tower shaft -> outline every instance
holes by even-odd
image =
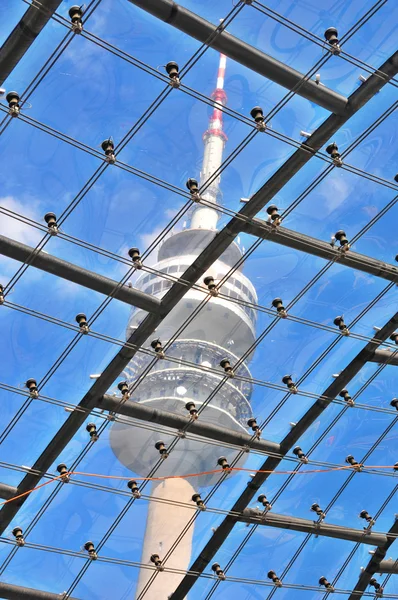
[[[142,559],[145,564],[153,553],[158,553],[161,558],[165,556],[174,544],[177,538],[187,525],[194,513],[192,509],[186,507],[159,502],[157,500],[165,500],[178,503],[189,503],[195,491],[190,482],[184,479],[170,479],[157,483],[152,487],[151,495],[155,499],[149,503],[145,536],[142,551]],[[168,572],[167,569],[188,570],[192,546],[193,528],[192,523],[180,541],[165,564],[165,571],[159,573],[151,584],[148,593],[142,596],[146,599],[165,600],[176,588],[184,575],[177,573]],[[154,574],[152,569],[140,569],[136,593],[137,600]]]
[[[226,62],[226,56],[221,53],[220,58],[217,81],[217,86],[212,95],[215,105],[209,121],[208,128],[203,136],[204,146],[204,154],[200,179],[200,187],[210,180],[212,180],[201,194],[204,199],[216,204],[220,195],[220,176],[218,172],[222,163],[224,146],[227,140],[227,137],[223,130],[223,113],[218,106],[225,106],[227,99],[224,89],[224,81]],[[218,216],[217,211],[209,207],[199,206],[193,214],[191,224],[192,229],[206,229],[215,230],[217,226]]]
[[[147,371],[152,355],[137,353],[125,370],[129,383],[136,381],[142,373],[146,373],[130,400],[156,408],[186,415],[188,424],[189,414],[186,404],[193,402],[198,411],[204,403],[206,407],[199,417],[206,422],[237,431],[246,432],[248,419],[252,416],[250,401],[252,389],[250,372],[245,362],[238,361],[254,343],[256,314],[251,306],[257,303],[256,291],[239,267],[220,288],[221,296],[212,298],[205,309],[193,316],[203,300],[203,293],[195,288],[188,289],[184,297],[159,325],[155,335],[165,344],[181,329],[180,336],[167,347],[166,355]],[[146,530],[143,545],[141,562],[150,565],[151,554],[158,554],[161,559],[176,545],[165,562],[165,571],[158,573],[149,586],[153,570],[144,568],[140,570],[136,598],[147,600],[166,600],[178,585],[182,575],[168,572],[168,568],[187,570],[191,555],[193,526],[187,526],[194,513],[191,509],[176,504],[181,502],[194,505],[192,495],[203,487],[215,486],[221,475],[213,472],[221,455],[231,461],[235,455],[234,448],[219,446],[188,436],[181,439],[157,470],[157,476],[199,474],[192,482],[196,489],[185,479],[168,479],[152,488],[153,501],[149,501]],[[162,242],[153,274],[142,272],[136,282],[137,289],[158,297],[163,296],[173,283],[162,274],[180,277],[216,234],[218,213],[214,208],[199,203],[192,216],[191,227],[174,233]],[[227,139],[223,129],[223,106],[227,102],[224,88],[225,56],[221,54],[216,88],[212,95],[215,103],[207,129],[203,135],[204,153],[200,178],[200,197],[217,205],[221,198],[219,169],[222,163],[224,146]],[[113,451],[120,461],[133,472],[145,477],[160,458],[155,444],[161,440],[167,449],[174,440],[174,435],[167,431],[160,433],[144,428],[133,428],[126,423],[117,421],[111,426],[110,441]],[[219,282],[242,257],[242,251],[235,241],[212,266],[208,273]],[[220,365],[226,357],[232,366],[240,363],[235,372],[243,377],[231,378],[218,389],[223,373]],[[127,336],[145,317],[144,311],[137,309],[131,312]],[[243,466],[247,456],[243,456],[236,466]],[[218,388],[209,403],[209,393]],[[171,502],[157,502],[160,497]],[[230,302],[229,297],[243,302]],[[178,539],[184,529],[184,537]]]

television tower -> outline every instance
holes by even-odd
[[[227,357],[233,366],[255,341],[255,311],[249,307],[215,296],[184,329],[178,339],[168,348],[164,359],[159,360],[141,382],[131,400],[153,407],[187,416],[188,423],[189,414],[184,405],[192,400],[198,410],[223,377],[220,361]],[[158,554],[162,560],[195,512],[179,503],[189,504],[196,508],[191,496],[202,487],[213,486],[220,478],[219,473],[184,479],[171,479],[154,483],[150,492],[154,500],[149,502],[145,536],[143,541],[141,562],[150,565],[151,554]],[[192,215],[190,226],[165,239],[159,250],[157,262],[154,267],[157,271],[180,277],[217,233],[218,214],[215,209],[198,204]],[[138,476],[145,477],[161,457],[154,445],[161,439],[167,448],[175,438],[175,434],[153,432],[148,429],[115,422],[111,428],[110,441],[113,452],[122,463]],[[250,401],[253,386],[248,382],[231,378],[225,383],[199,417],[203,421],[241,432],[247,432],[247,420],[252,416]],[[231,461],[237,452],[208,442],[191,439],[179,439],[177,444],[158,470],[155,476],[184,475],[218,469],[217,460],[222,454]],[[187,571],[191,556],[193,529],[191,525],[166,562],[164,572],[159,573],[146,592],[146,586],[153,573],[152,569],[140,569],[135,599],[155,600],[165,599],[173,592],[182,578],[181,574],[167,572],[167,567]],[[215,105],[206,131],[203,136],[204,154],[200,180],[200,188],[222,165],[223,152],[227,137],[223,130],[223,112]],[[163,345],[168,341],[202,301],[205,294],[190,288],[176,308],[166,317],[153,336],[160,339]],[[257,304],[256,290],[238,268],[221,288],[222,293],[232,298]],[[212,275],[216,281],[222,279],[243,255],[235,241],[211,267],[206,275]],[[149,294],[162,297],[173,283],[155,274],[142,272],[136,283],[137,288]],[[138,352],[126,369],[129,384],[134,383],[153,357]],[[221,54],[216,88],[211,96],[215,102],[225,105],[224,80],[226,57]],[[221,200],[219,175],[201,194],[202,198],[217,203]],[[140,309],[133,309],[128,325],[127,338],[147,314]],[[168,356],[219,370],[220,374],[206,372],[167,360]],[[236,371],[250,379],[248,367],[244,362]],[[168,500],[160,503],[154,499]]]

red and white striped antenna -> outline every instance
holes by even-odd
[[[216,88],[211,95],[212,99],[219,104],[226,105],[227,97],[224,90],[224,86],[226,63],[226,57],[224,54],[220,54],[219,66],[218,71]],[[209,122],[209,126],[203,137],[205,139],[210,135],[215,135],[221,137],[226,143],[227,137],[223,130],[223,112],[216,106],[214,106],[213,112]]]

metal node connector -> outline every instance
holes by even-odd
[[[316,513],[317,515],[321,520],[322,521],[325,519],[326,515],[322,508],[320,507],[318,503],[313,503],[310,508],[310,510]]]
[[[287,318],[287,313],[285,307],[283,306],[283,302],[281,298],[276,298],[272,301],[272,305],[277,311],[278,315],[282,318]]]
[[[234,376],[235,375],[231,365],[229,359],[225,358],[220,361],[220,365],[224,370],[224,371],[229,377],[233,378]]]
[[[319,580],[319,584],[323,586],[330,592],[334,592],[335,590],[332,584],[328,581],[326,577],[322,576]]]
[[[371,578],[368,585],[373,586],[376,592],[376,597],[379,598],[383,597],[384,588],[381,585],[375,578]]]
[[[333,142],[326,147],[326,152],[331,156],[333,163],[336,167],[340,167],[344,164],[343,163],[341,159],[337,144]]]
[[[200,494],[198,493],[196,493],[192,495],[192,501],[196,503],[197,507],[201,510],[204,511],[206,510],[206,506],[203,501]]]
[[[362,470],[362,465],[359,464],[352,455],[348,455],[345,460],[346,463],[349,464],[358,472]]]
[[[390,335],[389,339],[395,343],[397,346],[398,344],[398,332],[394,332],[394,333]]]
[[[390,406],[391,406],[397,410],[398,412],[398,398],[393,398],[391,402],[390,401]]]
[[[337,28],[331,27],[324,32],[324,36],[329,45],[329,48],[332,54],[337,55],[341,54],[341,49],[339,45],[338,34]]]
[[[262,108],[258,106],[257,106],[252,109],[250,113],[256,124],[258,131],[263,132],[266,130],[266,126],[265,122]]]
[[[178,64],[175,62],[171,61],[166,64],[165,68],[167,73],[168,73],[170,80],[170,85],[174,88],[180,88],[179,69]]]
[[[282,582],[273,570],[270,570],[267,575],[268,578],[272,580],[272,581],[276,587],[282,587]]]
[[[6,98],[9,108],[9,114],[13,117],[18,117],[20,113],[20,107],[19,100],[20,102],[20,97],[18,93],[14,91],[10,91],[12,92],[7,93]]]
[[[96,425],[93,423],[88,423],[86,427],[86,429],[90,436],[91,441],[94,442],[98,441],[99,438],[97,432]]]
[[[92,560],[97,560],[98,556],[95,549],[94,545],[92,541],[87,541],[84,545],[84,549],[88,552],[89,558]]]
[[[160,455],[162,459],[166,459],[168,458],[168,454],[167,449],[165,446],[164,442],[160,440],[155,443],[155,448],[158,450]]]
[[[139,499],[141,496],[141,494],[138,488],[137,482],[134,480],[129,480],[127,484],[127,487],[131,490],[132,494],[135,499]]]
[[[285,375],[282,379],[282,381],[288,388],[291,394],[296,394],[298,393],[298,389],[295,383],[293,382],[292,377],[291,375]]]
[[[270,511],[272,508],[272,506],[265,495],[266,494],[263,494],[259,495],[257,500],[262,504],[266,511]]]
[[[80,331],[83,334],[88,334],[89,332],[89,328],[86,315],[83,313],[79,313],[76,317],[76,321],[79,325]]]
[[[354,401],[350,395],[347,389],[343,389],[339,394],[340,397],[344,399],[348,406],[354,406],[355,402]]]
[[[223,456],[218,459],[217,464],[225,471],[230,471],[230,466],[226,458],[226,457]]]
[[[161,341],[158,339],[156,339],[151,342],[151,346],[154,350],[157,356],[157,358],[162,359],[166,358],[165,357],[165,355]]]
[[[344,321],[344,317],[342,316],[337,316],[334,320],[334,324],[339,327],[340,330],[342,335],[349,336],[350,334],[350,332],[346,325]]]
[[[261,436],[261,430],[256,420],[256,418],[252,417],[247,422],[248,427],[250,427],[254,433],[256,438],[259,439]]]
[[[334,237],[340,244],[340,249],[345,252],[349,250],[350,246],[344,230],[340,230],[338,231],[337,231]]]
[[[69,10],[69,15],[72,25],[72,31],[77,34],[81,33],[83,29],[82,17],[84,12],[83,6],[73,5]]]
[[[268,218],[268,222],[275,226],[279,226],[281,223],[281,219],[280,215],[278,212],[279,208],[274,204],[267,207],[266,211],[269,216]]]
[[[375,523],[375,519],[365,510],[363,510],[358,514],[359,518],[366,520],[368,524],[368,527],[364,529],[366,529],[371,528]]]
[[[25,545],[25,541],[23,535],[23,530],[18,526],[17,526],[12,530],[12,534],[15,538],[16,542],[17,545],[21,547]]]
[[[39,394],[36,380],[31,378],[26,381],[25,386],[28,388],[29,392],[31,398],[35,398],[35,399],[39,397]]]
[[[203,279],[203,282],[207,287],[211,295],[217,297],[219,292],[216,285],[214,278],[212,276],[208,276]]]
[[[213,563],[212,567],[211,567],[213,571],[218,578],[219,579],[223,581],[227,578],[226,577],[223,571],[218,563]]]
[[[154,564],[158,571],[164,571],[164,567],[160,558],[158,554],[152,554],[150,558],[151,562]]]
[[[190,193],[191,197],[191,198],[194,202],[198,202],[200,201],[199,188],[197,180],[193,178],[189,178],[186,183],[186,186]]]
[[[46,221],[48,228],[48,232],[52,235],[54,236],[58,234],[58,227],[57,223],[56,216],[54,213],[50,212],[45,214],[44,219]]]
[[[141,257],[139,249],[135,247],[129,249],[128,254],[132,261],[134,265],[137,269],[141,269],[142,267]]]
[[[191,420],[197,420],[198,418],[198,412],[195,403],[192,401],[188,401],[185,406],[186,410],[189,412]]]
[[[293,449],[293,453],[302,463],[307,464],[309,462],[307,457],[303,450],[298,446],[297,446]]]
[[[124,400],[128,400],[130,396],[129,391],[129,389],[127,381],[121,381],[123,382],[119,382],[117,386],[122,395],[122,396]]]
[[[114,143],[111,137],[102,142],[101,147],[105,154],[105,160],[110,164],[115,164],[116,160],[116,157],[114,153]]]
[[[69,483],[70,479],[70,478],[66,464],[62,463],[56,467],[57,471],[60,475],[60,480],[64,483]]]

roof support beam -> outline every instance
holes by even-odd
[[[130,0],[133,4],[150,13],[159,19],[173,26],[203,43],[207,43],[211,47],[265,77],[290,90],[294,89],[295,93],[317,104],[330,111],[340,115],[344,114],[347,104],[347,98],[325,87],[317,85],[313,80],[306,80],[303,74],[255,48],[225,31],[220,31],[215,35],[216,26],[194,13],[170,0]]]
[[[15,27],[6,40],[0,50],[0,85],[4,82],[33,43],[38,35],[50,19],[63,0],[40,0],[40,10],[34,6],[30,6],[22,18]]]
[[[377,349],[369,360],[380,364],[387,364],[395,366],[398,366],[398,354],[393,356],[393,352],[389,350]]]
[[[398,71],[398,51],[393,56],[380,66],[380,71],[385,74],[385,78],[372,75],[350,96],[347,107],[343,116],[330,115],[322,124],[306,141],[303,145],[292,154],[289,158],[251,198],[240,210],[239,214],[252,219],[294,176],[313,156],[309,148],[316,152],[322,148],[330,138],[343,125],[358,111],[386,84],[388,80],[396,75]],[[219,231],[203,251],[181,277],[186,282],[196,282],[219,257],[242,231],[242,219],[238,216],[231,219],[223,229]],[[182,284],[176,283],[166,294],[162,300],[162,313],[167,314],[169,303],[182,298],[186,292],[186,287]]]
[[[343,116],[332,115],[306,140],[306,145],[297,150],[241,209],[240,214],[253,218],[313,156],[308,147],[319,150],[338,129],[373,97],[398,71],[398,52],[397,52],[380,67],[386,78],[372,74],[349,98],[348,105]],[[18,487],[19,493],[30,490],[38,484],[42,477],[73,437],[85,420],[85,414],[74,410],[32,467],[39,472],[31,472],[26,475]],[[182,280],[192,283],[196,282],[219,257],[239,234],[241,227],[241,220],[235,216],[214,238],[182,276]],[[81,400],[79,407],[89,411],[94,407],[127,365],[136,352],[135,348],[125,345],[116,355]],[[140,347],[187,292],[187,286],[176,282],[162,299],[160,314],[149,314],[127,340],[128,344]],[[232,529],[235,523],[233,517],[227,517],[220,525],[196,562],[201,573]],[[26,499],[26,496],[4,506],[0,512],[0,534],[6,528]],[[239,513],[246,507],[263,481],[256,476],[237,501]],[[186,592],[180,595],[180,590],[187,587],[188,591],[197,579],[197,575],[187,575],[172,596],[173,600],[185,598]],[[279,463],[281,459],[269,458],[265,462],[265,469],[274,469]],[[377,338],[383,341],[393,332],[397,325],[395,322],[393,328],[384,338]],[[335,396],[348,383],[349,379],[335,392]],[[384,335],[384,327],[377,335]],[[187,578],[192,580],[187,586]],[[335,382],[341,381],[339,377]]]
[[[0,483],[0,498],[7,500],[17,495],[17,488],[13,486],[7,485],[9,484]]]
[[[0,597],[7,600],[60,600],[63,596],[62,592],[57,594],[20,586],[15,585],[3,582],[0,582]],[[76,600],[76,598],[70,597],[69,600]]]
[[[238,520],[245,523],[263,525],[277,528],[286,529],[323,536],[367,544],[375,546],[383,544],[387,542],[387,534],[355,529],[342,526],[298,518],[269,512],[265,513],[258,509],[247,508],[243,510],[242,515]]]
[[[98,408],[103,409],[123,415],[148,422],[154,423],[179,430],[185,427],[189,423],[189,433],[205,438],[227,443],[242,447],[247,447],[267,453],[279,454],[280,448],[278,443],[273,442],[262,439],[253,439],[251,435],[221,427],[214,424],[204,422],[200,419],[191,421],[186,417],[173,413],[153,408],[140,403],[129,401],[121,403],[119,398],[107,395],[105,395],[98,404]]]
[[[398,281],[398,267],[352,251],[343,253],[336,247],[333,248],[330,243],[293,231],[281,226],[276,227],[263,220],[255,219],[254,222],[242,224],[242,231],[260,238],[328,260],[334,259],[338,263],[357,270],[362,271],[383,279],[390,281]]]
[[[119,283],[111,279],[87,270],[78,266],[53,256],[45,252],[41,252],[35,256],[31,263],[35,267],[46,272],[108,296],[113,294]],[[114,297],[119,300],[130,305],[140,308],[148,312],[155,313],[159,311],[160,305],[160,300],[150,295],[126,286],[122,286],[115,292]],[[0,254],[24,263],[32,256],[34,248],[11,239],[0,234]]]
[[[380,572],[379,567],[389,561],[384,561],[387,551],[397,538],[398,532],[398,519],[396,519],[393,525],[387,533],[387,542],[378,546],[375,551],[366,568],[362,572],[359,578],[358,582],[348,598],[348,600],[359,600],[362,596],[374,574]],[[387,571],[390,572],[397,572],[397,570],[393,571]],[[392,562],[397,566],[397,562]]]
[[[398,574],[398,559],[394,561],[393,559],[390,559],[386,560],[382,560],[379,565],[377,571],[377,573],[385,574]]]
[[[201,552],[191,565],[188,571],[176,589],[171,595],[169,600],[183,600],[193,586],[197,579],[213,558],[232,530],[238,520],[236,513],[242,513],[271,473],[281,462],[282,458],[268,457],[260,468],[256,474],[239,497],[235,502],[230,512],[219,525]],[[388,338],[398,325],[398,311],[375,335],[373,340],[369,342],[326,389],[320,397],[298,422],[294,428],[285,436],[280,445],[282,456],[286,454],[339,393],[361,369],[365,365],[377,346]]]
[[[140,347],[155,330],[162,320],[160,316],[151,314],[147,316],[141,324],[127,340],[128,346],[124,345],[103,371],[101,375],[94,383],[86,393],[75,410],[70,415],[32,466],[32,470],[25,475],[18,487],[19,494],[30,490],[37,485],[59,455],[69,443],[78,430],[82,426],[91,410],[98,405],[100,398],[104,395],[115,380],[125,368]],[[25,496],[3,506],[0,512],[0,534],[4,531],[29,496]]]

